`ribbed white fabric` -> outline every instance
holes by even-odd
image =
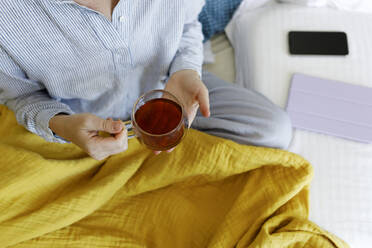
[[[121,0],[115,8],[111,21],[99,13],[68,0],[0,0],[0,103],[5,104],[15,112],[19,123],[49,141],[64,142],[54,136],[48,126],[50,118],[60,112],[71,113],[91,112],[103,118],[111,117],[115,118],[128,119],[134,102],[141,94],[152,89],[164,87],[164,83],[171,74],[182,69],[193,69],[200,73],[203,58],[201,25],[197,19],[203,5],[204,0],[163,0],[137,1]]]

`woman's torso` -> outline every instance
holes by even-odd
[[[166,80],[170,64],[177,51],[182,34],[185,16],[182,0],[120,1],[112,13],[112,22],[99,13],[65,0],[6,0],[0,4],[0,46],[19,66],[25,73],[28,79],[43,85],[51,97],[57,100],[68,104],[76,112],[91,112],[103,117],[129,118],[131,107],[138,96],[148,90],[163,87],[162,81]]]

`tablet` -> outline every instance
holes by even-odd
[[[325,79],[299,74],[295,74],[292,79],[287,106],[287,112],[288,112],[294,128],[326,134],[365,143],[372,143],[372,88],[361,86],[353,85],[341,82]]]

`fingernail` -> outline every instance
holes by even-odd
[[[121,123],[117,122],[116,121],[113,125],[114,130],[116,131],[120,131],[122,126]]]

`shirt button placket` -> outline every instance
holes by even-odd
[[[127,18],[127,17],[121,9],[122,8],[117,8],[119,9],[114,10],[113,17],[113,24],[119,35],[122,41],[121,45],[115,48],[113,52],[114,54],[115,63],[116,63],[122,66],[124,65],[130,67],[132,66],[132,61],[130,49],[128,42],[126,39],[128,34],[129,33],[122,30],[128,28],[125,26],[129,25]]]

